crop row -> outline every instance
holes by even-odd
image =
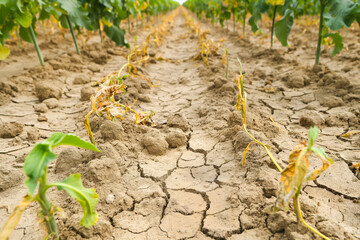
[[[59,24],[63,28],[70,29],[78,54],[80,54],[75,35],[74,30],[78,30],[78,34],[84,28],[90,31],[99,32],[102,42],[102,31],[113,41],[118,45],[129,46],[125,38],[125,30],[120,28],[120,24],[124,19],[130,21],[130,17],[137,18],[147,18],[176,8],[179,4],[172,0],[75,0],[0,0],[0,60],[6,59],[10,53],[10,49],[5,46],[5,41],[10,38],[11,34],[15,32],[17,36],[27,42],[34,44],[41,64],[43,65],[43,59],[36,38],[36,23],[39,21],[44,21],[53,17]]]
[[[295,19],[303,15],[320,15],[319,22],[319,29],[315,63],[319,64],[321,46],[325,38],[330,38],[335,46],[332,52],[333,56],[339,53],[343,47],[343,40],[338,30],[344,27],[349,28],[355,20],[360,24],[360,0],[265,0],[196,0],[187,0],[184,4],[187,8],[196,13],[200,19],[204,17],[210,19],[212,23],[219,22],[223,27],[225,21],[232,19],[235,28],[236,22],[241,22],[243,26],[243,35],[245,35],[245,27],[247,15],[252,14],[247,23],[250,25],[253,32],[259,31],[258,22],[262,19],[262,15],[266,14],[272,19],[271,38],[271,48],[273,45],[273,37],[274,33],[277,38],[283,46],[288,46],[288,38]],[[276,15],[281,15],[281,19],[275,22]]]

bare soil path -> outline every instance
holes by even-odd
[[[139,68],[157,87],[150,88],[146,81],[140,79],[130,80],[126,102],[139,98],[136,109],[156,111],[154,127],[134,125],[133,120],[111,121],[95,116],[90,119],[98,146],[104,152],[96,154],[66,146],[57,150],[59,158],[51,166],[50,180],[59,180],[71,173],[81,172],[86,186],[96,188],[100,196],[98,207],[99,222],[89,230],[79,226],[82,215],[78,203],[55,191],[48,197],[65,210],[58,218],[62,239],[195,239],[199,240],[212,239],[316,239],[304,226],[297,225],[295,214],[290,211],[268,215],[265,210],[275,201],[280,175],[261,147],[253,146],[249,152],[245,166],[241,166],[242,152],[250,141],[241,128],[241,115],[235,109],[236,89],[233,79],[239,72],[236,57],[240,57],[246,72],[245,88],[248,93],[248,127],[255,136],[271,146],[271,150],[282,166],[286,166],[289,153],[295,144],[306,137],[308,127],[315,124],[323,131],[317,142],[336,161],[322,177],[304,186],[301,201],[305,219],[332,239],[360,239],[360,204],[360,181],[349,169],[348,164],[360,160],[360,143],[358,138],[343,139],[337,135],[359,128],[360,107],[359,109],[360,87],[356,80],[341,77],[324,66],[317,69],[282,54],[277,50],[271,50],[209,25],[202,28],[211,30],[208,38],[218,42],[225,38],[224,47],[230,51],[230,77],[226,79],[222,59],[223,49],[209,59],[209,65],[192,60],[200,50],[198,38],[191,33],[182,14],[178,13],[165,39],[154,53],[168,61],[152,59],[148,66]],[[10,212],[26,192],[22,184],[24,178],[21,168],[25,157],[35,142],[47,137],[54,131],[74,132],[84,138],[88,137],[81,121],[89,109],[88,95],[92,93],[89,81],[95,81],[109,73],[117,70],[127,61],[121,54],[126,50],[110,45],[91,44],[81,58],[71,53],[60,59],[50,59],[45,69],[35,68],[16,77],[12,87],[8,78],[4,80],[13,95],[11,102],[0,106],[2,126],[10,128],[9,138],[1,138],[0,192],[0,227]],[[42,231],[35,220],[37,206],[32,206],[26,212],[11,239],[41,239]],[[57,80],[62,94],[57,101],[55,96],[41,103],[34,93],[36,82]],[[270,121],[270,115],[284,131],[282,131]],[[139,32],[139,43],[147,35]],[[19,122],[10,126],[8,122]],[[14,91],[17,86],[22,91]]]

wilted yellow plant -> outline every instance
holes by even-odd
[[[98,116],[102,116],[106,112],[108,120],[113,120],[114,118],[123,119],[129,111],[133,113],[135,120],[135,124],[145,124],[150,121],[152,121],[151,117],[155,115],[155,112],[151,111],[147,112],[139,112],[135,111],[132,107],[136,103],[137,99],[130,105],[126,105],[119,102],[115,100],[115,95],[122,93],[126,93],[127,86],[124,83],[124,79],[130,76],[129,74],[121,75],[122,71],[128,66],[128,72],[137,71],[136,67],[134,65],[126,63],[122,67],[119,71],[108,75],[96,83],[100,87],[96,91],[94,95],[92,95],[90,99],[91,103],[91,110],[85,117],[84,122],[89,138],[94,145],[95,141],[90,126],[89,117],[95,112]]]
[[[281,210],[288,210],[290,201],[293,200],[294,208],[295,214],[296,212],[298,223],[300,221],[314,233],[325,239],[329,239],[317,230],[313,228],[305,222],[302,216],[299,198],[301,192],[301,188],[304,182],[314,180],[334,162],[330,159],[322,148],[317,148],[313,147],[315,139],[319,136],[319,129],[316,127],[311,127],[309,131],[308,142],[304,141],[295,146],[289,157],[289,165],[281,172],[280,185],[280,190],[275,204],[268,210],[271,213]],[[308,172],[309,168],[309,157],[314,153],[322,162],[322,166],[315,170]]]
[[[244,75],[243,74],[242,64],[240,60],[238,59],[237,59],[240,65],[240,75],[236,77],[235,82],[237,85],[238,89],[238,93],[236,105],[236,109],[241,112],[242,116],[242,121],[243,127],[248,136],[253,140],[253,141],[249,143],[244,152],[242,161],[242,165],[245,165],[246,155],[251,145],[251,144],[256,143],[262,145],[265,150],[272,161],[280,172],[282,172],[282,169],[274,158],[269,150],[270,146],[265,144],[258,140],[252,135],[251,135],[247,129],[246,122],[246,103],[247,99],[246,96],[246,92],[244,91],[243,82]]]

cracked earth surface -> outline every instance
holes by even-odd
[[[159,87],[150,88],[146,82],[138,79],[128,83],[129,98],[140,99],[135,108],[156,111],[154,127],[134,126],[132,120],[110,121],[97,117],[90,119],[98,146],[103,152],[93,153],[68,147],[57,148],[58,160],[50,166],[50,180],[59,180],[71,173],[81,172],[86,186],[96,188],[100,198],[98,206],[99,222],[89,229],[80,227],[81,211],[76,202],[55,191],[50,191],[50,198],[65,211],[58,219],[62,239],[233,239],[316,239],[304,226],[296,224],[296,215],[290,211],[268,215],[265,210],[275,201],[280,175],[262,148],[254,145],[249,152],[245,166],[241,166],[242,152],[250,141],[241,128],[241,116],[235,109],[236,88],[232,80],[238,71],[236,57],[241,57],[246,73],[245,88],[248,93],[248,128],[257,138],[271,145],[271,150],[282,166],[286,166],[289,153],[296,143],[307,136],[308,125],[318,125],[322,132],[317,142],[334,159],[335,164],[316,180],[305,185],[300,199],[306,220],[332,239],[360,239],[360,182],[348,167],[348,163],[360,161],[360,142],[358,138],[344,139],[336,136],[359,127],[360,107],[360,85],[354,73],[343,76],[322,65],[317,69],[303,64],[280,50],[269,50],[216,27],[204,24],[203,28],[211,30],[208,38],[219,42],[223,38],[229,38],[223,43],[230,53],[230,78],[226,80],[221,54],[209,57],[209,66],[192,59],[199,51],[198,38],[192,35],[183,16],[179,13],[170,27],[168,34],[154,54],[172,60],[168,62],[154,59],[145,67],[139,69]],[[25,156],[36,141],[47,137],[54,131],[74,132],[86,139],[82,120],[89,108],[86,92],[91,92],[89,80],[96,81],[108,73],[118,70],[127,60],[120,54],[125,51],[108,43],[104,46],[95,43],[83,50],[85,57],[80,58],[71,53],[48,59],[45,69],[37,67],[29,69],[30,74],[23,73],[13,78],[14,87],[4,79],[13,94],[12,101],[0,106],[2,128],[9,127],[7,122],[16,122],[9,134],[10,138],[1,138],[0,214],[5,217],[0,220],[1,226],[16,204],[26,192],[21,183],[24,179],[21,170]],[[36,205],[32,205],[25,213],[11,239],[40,239],[43,233],[36,219]],[[59,81],[61,98],[40,102],[33,92],[37,81]],[[304,77],[300,80],[286,73],[289,69]],[[280,131],[269,119],[270,115],[285,131]],[[145,30],[139,34],[139,43],[147,35]],[[97,51],[107,53],[97,59]],[[14,90],[17,86],[21,94]]]

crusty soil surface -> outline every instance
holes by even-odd
[[[85,186],[96,188],[100,198],[98,206],[99,222],[88,230],[80,226],[81,209],[77,202],[62,192],[52,189],[48,197],[64,211],[57,216],[61,239],[273,239],[317,239],[305,226],[296,223],[296,215],[291,211],[270,215],[264,210],[273,204],[276,198],[280,174],[260,146],[252,145],[245,166],[241,166],[242,154],[250,140],[242,129],[241,115],[235,108],[237,90],[233,80],[239,72],[237,57],[241,59],[246,73],[245,84],[248,100],[248,113],[247,124],[252,134],[271,147],[272,153],[284,168],[293,146],[301,140],[306,139],[309,126],[316,125],[322,132],[316,144],[324,148],[335,163],[315,181],[305,184],[300,198],[305,220],[332,239],[360,239],[360,181],[347,165],[360,162],[360,139],[358,135],[345,138],[338,135],[360,129],[360,84],[358,76],[360,67],[359,54],[359,28],[350,32],[356,39],[355,46],[330,59],[331,49],[324,49],[323,64],[315,67],[310,62],[314,51],[308,49],[307,42],[300,41],[291,50],[277,46],[273,49],[261,45],[257,37],[243,38],[239,35],[203,22],[201,28],[211,30],[207,38],[223,45],[216,54],[210,56],[208,65],[192,59],[200,52],[198,37],[194,36],[180,10],[158,48],[152,47],[150,51],[166,60],[153,57],[148,65],[138,68],[156,87],[150,87],[147,81],[140,78],[127,80],[128,92],[124,100],[130,103],[137,98],[134,108],[140,111],[155,110],[154,126],[135,125],[130,115],[122,121],[112,121],[96,116],[89,117],[100,154],[69,147],[60,147],[55,150],[59,158],[49,166],[49,181],[59,181],[72,173],[81,172]],[[126,49],[118,47],[107,41],[103,44],[94,42],[82,47],[82,56],[75,55],[71,41],[64,41],[47,54],[45,67],[34,66],[35,53],[31,51],[12,56],[0,66],[1,76],[0,137],[0,227],[4,224],[13,209],[26,193],[22,168],[25,158],[35,143],[43,140],[56,131],[71,132],[88,139],[82,120],[90,109],[91,83],[119,69],[126,61]],[[36,220],[38,206],[34,203],[25,212],[11,239],[43,239],[43,229]],[[224,48],[230,49],[229,79],[225,79],[225,69],[222,63]],[[143,42],[150,29],[137,32],[139,43]],[[301,30],[295,29],[292,40],[302,39]],[[311,166],[319,166],[320,162],[311,158]],[[315,37],[316,28],[309,29]],[[280,126],[275,126],[270,117]],[[313,37],[310,44],[317,42]],[[28,66],[24,70],[18,66]]]

